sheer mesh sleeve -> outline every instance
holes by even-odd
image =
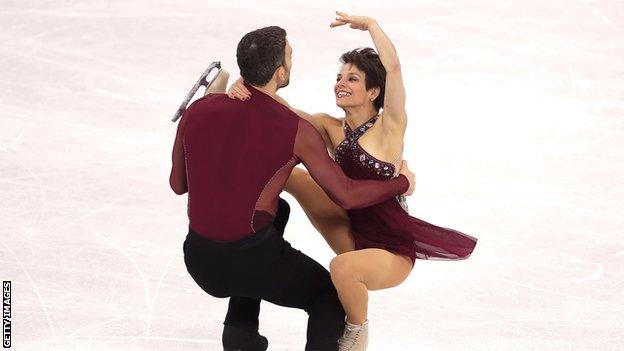
[[[337,163],[329,157],[325,145],[320,135],[309,122],[300,119],[294,147],[295,156],[305,165],[313,179],[320,185],[334,202],[344,209],[351,209],[367,207],[386,200],[394,196],[402,194],[409,188],[409,180],[403,174],[391,180],[354,180],[346,176]]]
[[[169,179],[171,187],[177,195],[185,194],[188,190],[188,186],[186,176],[186,164],[184,152],[183,139],[184,132],[190,110],[194,106],[192,103],[184,113],[178,124],[177,130],[172,153],[172,168]]]

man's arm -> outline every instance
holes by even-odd
[[[188,190],[186,175],[186,168],[184,151],[182,138],[187,116],[186,115],[179,121],[172,153],[172,167],[169,180],[171,188],[176,194],[181,195],[187,192]]]
[[[409,195],[414,191],[414,174],[402,167],[400,176],[391,180],[353,180],[347,177],[335,161],[330,158],[326,151],[322,138],[312,125],[304,120],[300,120],[295,143],[294,153],[304,164],[312,177],[325,191],[331,199],[344,209],[350,209],[367,207],[386,200],[394,196],[403,194]]]
[[[172,154],[172,167],[169,180],[171,188],[176,194],[181,195],[187,192],[188,188],[186,176],[186,167],[183,143],[183,133],[187,118],[188,112],[191,108],[192,104],[187,110],[182,118],[179,122],[174,143]],[[206,91],[204,95],[205,96],[212,93],[224,93],[229,77],[229,72],[222,68],[218,73],[213,83]]]
[[[328,150],[333,150],[333,145],[330,138],[324,123],[326,120],[325,118],[326,114],[322,113],[317,113],[312,115],[306,112],[296,108],[291,108],[290,106],[286,105],[288,107],[300,117],[311,123],[321,136]]]
[[[321,136],[326,146],[327,150],[333,150],[333,145],[330,138],[324,123],[325,119],[324,118],[325,114],[321,113],[317,113],[312,115],[304,111],[290,106],[285,99],[275,94],[275,99],[290,109],[294,112],[300,117],[311,123],[312,125],[317,131]]]

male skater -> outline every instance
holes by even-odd
[[[337,350],[337,341],[344,329],[344,313],[327,270],[310,258],[292,247],[282,237],[289,213],[289,205],[278,197],[294,166],[302,161],[315,180],[337,204],[347,209],[369,206],[395,196],[413,192],[414,175],[407,169],[402,167],[400,176],[390,181],[350,180],[329,156],[322,138],[310,123],[302,119],[274,99],[277,90],[289,84],[292,51],[283,29],[274,26],[255,30],[245,35],[238,44],[237,59],[241,75],[254,95],[247,101],[231,100],[224,94],[211,94],[196,101],[188,109],[179,124],[173,151],[173,164],[170,179],[171,188],[178,194],[188,193],[189,232],[184,243],[185,262],[189,273],[200,287],[213,297],[230,297],[222,339],[225,350],[266,350],[269,342],[257,332],[260,299],[283,306],[303,309],[309,314],[306,350]]]

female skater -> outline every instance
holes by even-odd
[[[306,171],[294,168],[285,189],[296,198],[313,224],[337,254],[330,264],[331,277],[347,315],[347,324],[343,337],[339,340],[340,350],[365,350],[368,342],[368,322],[367,317],[368,291],[393,287],[404,281],[410,273],[416,258],[434,260],[459,260],[469,257],[477,242],[476,238],[453,230],[436,226],[408,215],[400,200],[391,200],[363,209],[345,211],[332,202]],[[402,153],[407,117],[405,109],[405,94],[398,57],[393,45],[374,19],[361,16],[352,16],[337,11],[337,16],[330,26],[335,27],[349,24],[351,28],[369,31],[378,53],[369,47],[344,53],[340,59],[343,64],[334,87],[336,104],[345,111],[345,118],[335,118],[323,113],[313,115],[294,109],[297,114],[311,122],[323,137],[329,151],[348,176],[354,179],[390,179],[396,176]],[[245,100],[251,96],[240,79],[227,92],[230,97]]]

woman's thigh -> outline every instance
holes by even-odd
[[[354,278],[364,284],[368,290],[376,290],[390,288],[398,285],[404,281],[409,275],[413,267],[412,261],[409,257],[393,253],[382,249],[370,248],[344,253],[339,255],[333,259],[330,265],[330,269],[333,279],[347,278],[351,279]]]
[[[299,203],[313,225],[321,234],[335,253],[338,254],[354,250],[355,246],[352,236],[350,232],[349,219],[344,209],[335,204],[327,195],[324,191],[313,179],[308,172],[299,168],[294,168],[286,183],[285,190],[292,195]]]

